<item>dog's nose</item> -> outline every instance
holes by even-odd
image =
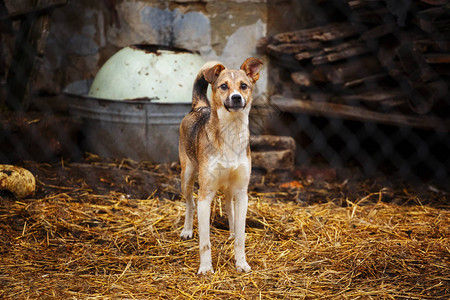
[[[238,93],[234,93],[227,97],[224,103],[225,108],[230,111],[237,111],[244,108],[245,106],[245,100],[242,95]]]
[[[231,99],[233,104],[241,104],[242,98],[242,96],[238,94],[233,94],[235,95],[232,95]]]

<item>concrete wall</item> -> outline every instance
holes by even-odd
[[[239,0],[217,1],[213,0],[197,1],[186,0],[170,1],[144,0],[76,0],[61,8],[56,9],[51,16],[50,30],[44,58],[33,86],[33,90],[49,93],[59,93],[63,87],[74,81],[95,77],[98,70],[107,59],[121,48],[128,45],[141,43],[170,45],[197,51],[207,60],[219,60],[229,67],[238,68],[245,58],[258,55],[255,47],[258,40],[267,34],[267,0]],[[264,100],[267,82],[267,69],[264,69],[258,85],[258,95]]]

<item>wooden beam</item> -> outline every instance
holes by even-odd
[[[271,98],[271,104],[275,106],[282,111],[294,113],[303,113],[329,117],[334,117],[352,120],[373,122],[396,126],[404,126],[446,132],[450,132],[450,120],[443,120],[437,117],[427,116],[417,116],[395,113],[376,112],[365,108],[348,105],[324,102],[314,102],[310,100],[305,100],[289,98],[279,95],[273,95]]]
[[[314,41],[330,41],[338,39],[342,39],[357,35],[360,31],[356,26],[349,23],[343,23],[332,23],[325,25],[317,27],[311,28],[290,32],[281,33],[274,36],[273,40],[275,44],[288,43],[300,43]]]

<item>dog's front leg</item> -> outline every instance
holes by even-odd
[[[235,205],[234,203],[235,211],[235,257],[236,267],[238,271],[243,272],[250,272],[251,268],[246,261],[245,248],[245,230],[246,218],[248,203],[248,197],[246,189],[239,189],[235,195]]]
[[[226,210],[228,217],[229,229],[230,233],[229,240],[234,239],[235,235],[235,228],[234,209],[234,203],[233,199],[234,195],[230,192],[226,192],[225,195],[225,204]]]
[[[210,232],[210,209],[212,200],[215,194],[215,191],[200,189],[199,191],[198,206],[198,220],[199,240],[200,262],[200,266],[197,274],[206,274],[209,272],[214,273],[212,265],[211,253]]]

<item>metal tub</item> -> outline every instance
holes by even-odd
[[[136,160],[145,160],[157,163],[169,162],[178,160],[179,125],[182,119],[191,110],[191,103],[161,103],[142,100],[121,101],[89,97],[88,94],[92,81],[87,80],[75,82],[66,87],[64,91],[69,101],[69,110],[72,116],[83,121],[83,133],[85,137],[84,146],[85,150],[109,158],[130,158]]]

